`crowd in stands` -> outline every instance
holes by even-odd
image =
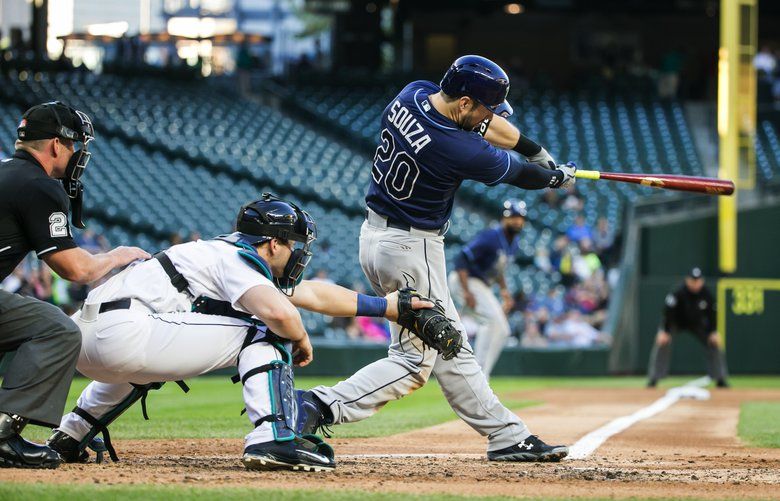
[[[753,63],[757,73],[757,96],[759,102],[780,102],[780,65],[778,65],[778,59],[780,59],[780,49],[774,49],[768,45],[763,45],[757,54],[754,56]]]
[[[509,318],[513,336],[509,343],[531,348],[584,348],[610,345],[610,337],[603,332],[603,325],[606,318],[609,294],[617,279],[617,253],[619,245],[614,229],[610,228],[606,218],[600,218],[595,229],[590,227],[581,213],[577,212],[573,222],[566,231],[555,238],[551,247],[538,246],[533,262],[523,264],[535,267],[554,278],[553,285],[547,291],[517,292]]]

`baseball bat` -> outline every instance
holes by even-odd
[[[733,181],[723,179],[689,176],[657,174],[641,174],[606,172],[587,170],[576,170],[576,178],[597,180],[601,179],[638,184],[655,188],[702,193],[713,195],[732,195],[735,188]]]

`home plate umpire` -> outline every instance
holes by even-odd
[[[87,145],[95,136],[89,116],[59,102],[49,102],[31,108],[23,116],[18,128],[14,156],[0,163],[0,281],[4,280],[31,250],[63,278],[77,283],[88,283],[99,279],[115,268],[151,256],[135,247],[119,247],[105,254],[93,255],[77,246],[72,237],[68,215],[72,212],[74,225],[84,228],[80,215],[83,189],[80,179],[90,158]],[[53,427],[59,424],[81,346],[81,334],[76,324],[54,305],[0,290],[0,355],[15,350],[16,354],[5,373],[0,391],[0,467],[55,468],[62,462],[60,456],[50,447],[25,441],[19,434],[27,423]]]

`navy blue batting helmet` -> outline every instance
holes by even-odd
[[[493,61],[478,55],[465,55],[455,60],[455,61],[445,74],[440,84],[442,91],[451,97],[469,96],[498,115],[508,117],[512,115],[513,109],[506,100],[510,88],[509,79],[505,71]]]
[[[503,218],[520,216],[526,219],[528,213],[526,204],[524,201],[512,200],[511,199],[505,201],[503,205],[502,214]]]

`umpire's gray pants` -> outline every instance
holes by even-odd
[[[14,358],[6,368],[0,392],[0,411],[28,418],[34,424],[55,427],[59,424],[78,358],[81,344],[81,333],[75,323],[56,306],[34,299],[0,290],[0,354],[16,350]]]
[[[434,349],[424,347],[417,337],[406,332],[401,337],[399,325],[392,324],[392,338],[387,357],[363,368],[346,380],[331,387],[320,386],[313,389],[317,396],[331,408],[335,423],[355,422],[369,417],[388,402],[403,397],[425,384],[433,371],[447,400],[456,414],[480,434],[489,438],[488,450],[497,450],[519,443],[531,433],[517,416],[502,405],[490,387],[473,354],[448,289],[445,265],[444,238],[433,232],[417,230],[406,231],[387,227],[379,216],[370,213],[370,219],[362,225],[360,239],[360,259],[361,267],[377,293],[384,295],[406,286],[412,286],[425,295],[443,301],[448,317],[455,320],[456,326],[464,336],[463,348],[458,356],[448,361],[442,360]]]
[[[660,380],[668,375],[671,359],[672,343],[675,336],[679,335],[679,331],[670,331],[673,340],[664,346],[660,346],[655,342],[651,351],[648,369],[648,379],[654,381]],[[707,334],[693,334],[704,347],[706,354],[706,364],[709,377],[715,381],[722,380],[726,380],[728,376],[728,372],[724,353],[719,348],[712,345],[707,342]]]

